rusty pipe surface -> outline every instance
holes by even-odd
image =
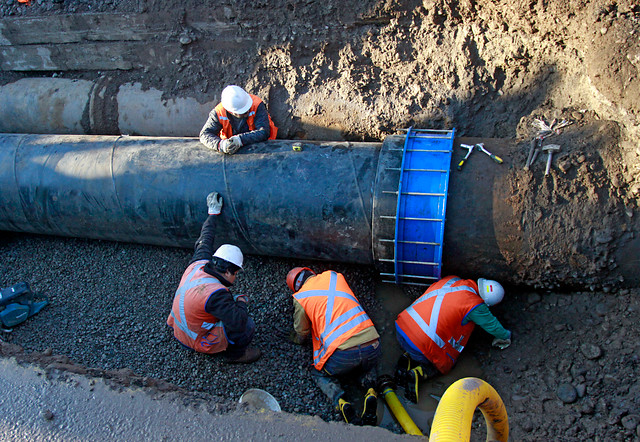
[[[404,136],[390,136],[382,143],[357,143],[303,142],[302,152],[292,151],[293,141],[276,140],[245,147],[234,156],[225,156],[204,148],[197,139],[105,136],[3,134],[0,139],[0,230],[100,239],[192,248],[206,214],[205,197],[211,190],[221,192],[226,204],[218,224],[217,239],[238,244],[246,253],[367,264],[384,265],[376,260],[384,254],[377,241],[381,236],[371,219],[374,205],[394,203],[378,201],[380,183],[389,183],[384,164],[398,159],[388,152],[403,144]],[[614,215],[617,201],[601,197],[586,204],[579,198],[562,205],[541,203],[536,187],[521,188],[521,183],[541,178],[524,171],[514,159],[516,150],[514,141],[502,140],[457,139],[454,144],[483,142],[506,163],[495,164],[485,155],[472,158],[461,172],[451,173],[443,254],[443,274],[457,274],[467,277],[489,277],[506,283],[554,287],[560,285],[587,287],[591,284],[614,285],[639,281],[633,259],[640,247],[629,222],[625,230],[600,238],[597,231],[576,229],[580,216],[591,217],[595,213],[609,213],[604,226],[620,222]],[[572,243],[548,241],[548,230],[565,231]],[[521,203],[530,197],[534,204]],[[581,210],[567,210],[567,205]]]

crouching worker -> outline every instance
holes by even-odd
[[[314,380],[324,394],[327,395],[346,422],[361,425],[377,425],[377,398],[374,388],[377,377],[377,366],[381,353],[379,336],[371,320],[364,310],[348,285],[343,275],[334,271],[329,271],[316,275],[310,268],[296,267],[289,272],[286,279],[288,287],[293,291],[294,317],[294,330],[280,334],[297,344],[302,344],[311,333],[313,344],[313,364],[315,368],[312,373]],[[336,378],[344,375],[356,376],[366,391],[362,413],[358,416],[354,407],[350,402],[344,399],[344,391]]]
[[[248,93],[240,87],[235,85],[229,85],[223,89],[220,103],[211,111],[207,120],[200,133],[200,142],[209,148],[225,154],[231,155],[235,153],[243,146],[264,141],[276,139],[277,129],[272,120],[263,101],[258,97]]]
[[[261,355],[260,350],[249,346],[255,331],[255,323],[249,316],[247,310],[247,299],[245,295],[233,295],[227,290],[235,281],[243,263],[242,251],[236,246],[224,243],[213,254],[214,235],[216,216],[221,212],[222,198],[216,193],[211,193],[207,198],[208,211],[209,215],[202,227],[200,236],[195,245],[195,253],[182,277],[173,302],[172,310],[166,322],[173,329],[175,338],[185,346],[199,352],[209,354],[222,353],[228,363],[250,363],[256,361]]]
[[[404,385],[406,398],[417,403],[418,395],[419,381],[450,372],[464,348],[476,324],[495,337],[492,345],[501,349],[507,348],[511,343],[511,332],[505,329],[490,311],[489,307],[498,304],[504,297],[504,288],[495,281],[480,278],[477,283],[472,280],[463,280],[456,276],[449,276],[433,284],[414,302],[397,317],[396,324],[397,339],[405,352],[399,359],[396,372],[397,385]]]

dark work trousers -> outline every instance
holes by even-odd
[[[241,357],[251,342],[255,332],[255,322],[250,316],[247,320],[247,324],[246,329],[241,332],[236,333],[232,335],[230,334],[226,336],[229,341],[229,344],[224,354],[226,358],[235,359]]]
[[[358,373],[358,379],[361,385],[366,388],[375,386],[377,375],[377,367],[379,359],[381,355],[380,342],[376,341],[375,343],[364,346],[359,345],[345,350],[336,350],[326,362],[321,370],[313,369],[312,374],[314,380],[323,393],[331,400],[334,406],[338,406],[339,399],[345,394],[337,378],[335,377],[352,373]]]
[[[423,369],[423,371],[426,378],[431,378],[439,374],[439,372],[433,363],[427,359],[421,351],[409,339],[396,324],[396,336],[399,343],[402,348],[413,362],[411,368],[420,365]]]
[[[430,364],[430,362],[418,348],[415,344],[413,344],[396,324],[396,336],[399,343],[403,350],[408,353],[411,359],[417,362]]]

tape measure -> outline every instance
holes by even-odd
[[[294,143],[292,146],[293,151],[299,152],[302,151],[302,147],[301,143]]]

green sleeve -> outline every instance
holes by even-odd
[[[491,313],[487,305],[483,303],[472,310],[467,316],[465,322],[472,321],[490,334],[499,339],[510,339],[511,333],[503,327],[496,317]]]

